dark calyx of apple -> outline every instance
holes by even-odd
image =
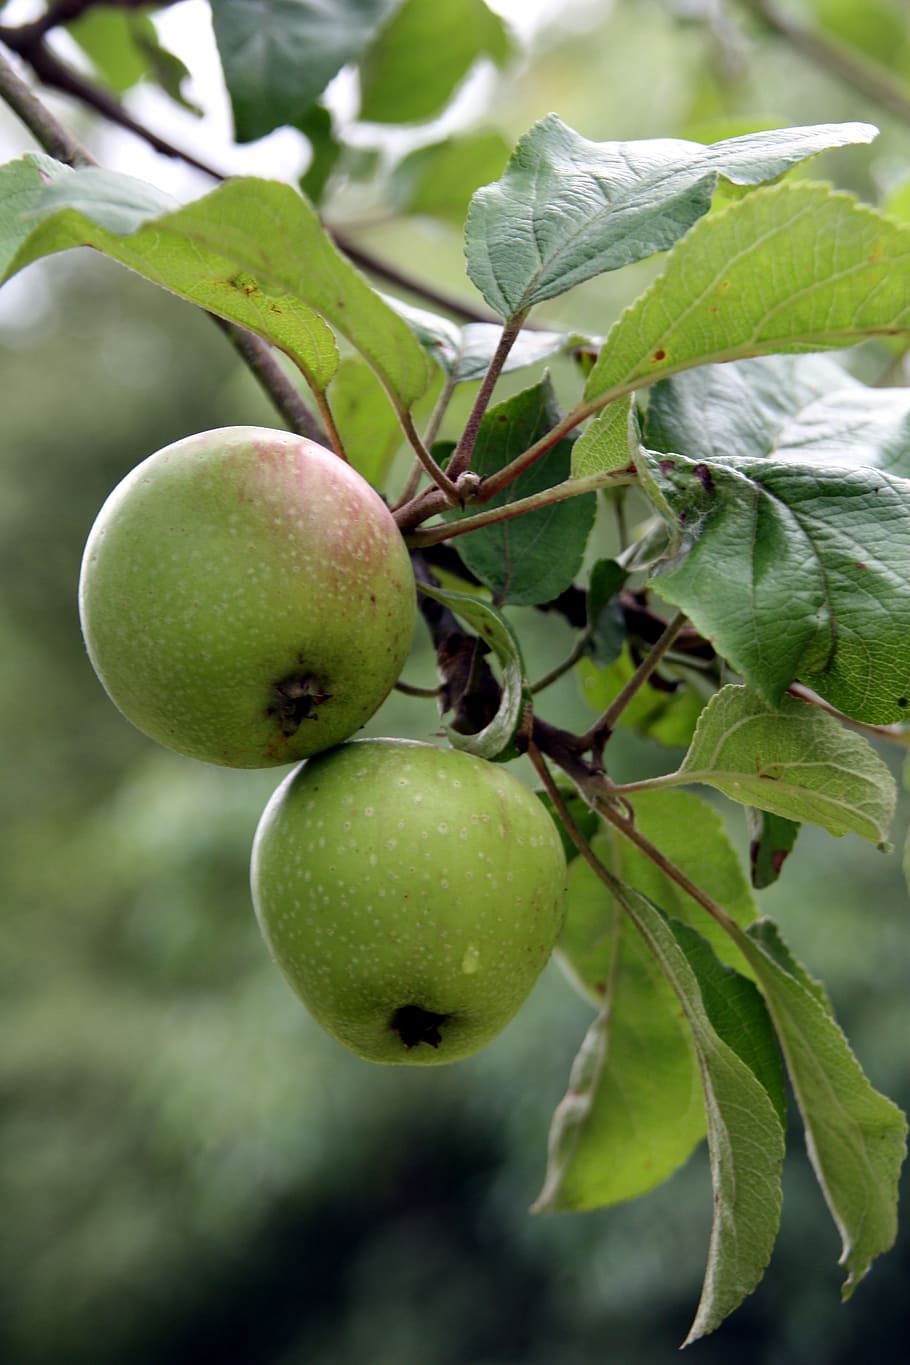
[[[439,1027],[449,1020],[449,1015],[433,1013],[415,1005],[408,1005],[398,1009],[392,1017],[390,1026],[399,1036],[403,1045],[409,1050],[425,1042],[435,1048],[440,1046],[442,1040]]]
[[[273,700],[267,708],[267,714],[276,718],[282,733],[287,738],[293,736],[305,720],[314,720],[317,708],[332,697],[319,680],[310,674],[295,671],[272,686]]]

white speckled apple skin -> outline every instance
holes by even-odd
[[[416,614],[416,593],[407,550],[387,507],[364,479],[333,453],[290,433],[249,426],[210,431],[178,442],[149,457],[123,480],[103,505],[85,546],[79,596],[83,633],[92,664],[114,703],[139,729],[162,744],[199,760],[242,768],[287,764],[343,741],[375,712],[395,683],[410,647]],[[313,678],[322,700],[298,726],[275,713],[275,685],[297,674]]]
[[[520,1007],[550,956],[563,920],[566,866],[562,843],[551,817],[533,793],[504,768],[456,751],[404,740],[356,740],[303,764],[284,780],[265,809],[255,838],[252,861],[253,901],[262,932],[278,965],[316,1020],[352,1052],[373,1062],[424,1065],[455,1061],[476,1052],[500,1032]],[[443,1017],[438,1047],[423,1041],[406,1048],[392,1024],[397,1010],[410,1005]]]

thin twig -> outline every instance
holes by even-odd
[[[414,698],[429,699],[436,699],[440,696],[441,689],[439,685],[432,687],[421,687],[407,683],[403,679],[399,679],[394,685],[395,689],[403,694]]]
[[[421,548],[440,543],[483,527],[518,517],[539,509],[604,488],[637,481],[637,476],[621,471],[607,471],[567,480],[550,488],[495,508],[489,509],[444,525],[411,532],[408,538],[410,545]],[[485,481],[477,492],[478,499],[482,501],[486,485]]]
[[[482,381],[456,449],[448,466],[451,475],[454,479],[469,469],[482,419],[488,407],[496,383],[519,334],[528,310],[524,310],[510,319],[503,330],[497,347]]]
[[[383,280],[400,290],[416,297],[463,322],[495,323],[499,321],[494,315],[465,302],[427,283],[409,275],[360,246],[355,244],[347,233],[329,228],[335,242],[354,264],[367,273]]]
[[[191,153],[174,145],[137,120],[118,99],[75,70],[57,56],[41,35],[35,36],[27,29],[0,27],[0,41],[23,58],[43,85],[71,96],[109,121],[139,137],[160,154],[183,161],[209,177],[220,180],[226,177]]]
[[[598,758],[619,717],[634,697],[651,676],[684,627],[687,617],[680,611],[668,623],[664,631],[643,659],[631,677],[596,722],[580,740],[579,745],[582,752],[591,749]]]
[[[859,56],[844,45],[820,31],[807,29],[784,13],[772,0],[739,0],[742,5],[817,67],[835,76],[906,122],[910,122],[910,97],[904,84],[896,79],[883,67]]]
[[[460,497],[457,487],[427,449],[421,439],[409,411],[400,411],[398,415],[404,432],[421,465],[445,499],[447,505],[458,505]]]
[[[533,696],[543,691],[557,681],[572,669],[586,653],[592,637],[592,631],[589,629],[580,635],[574,647],[562,662],[553,667],[548,673],[544,675],[529,688]]]
[[[0,52],[0,96],[31,133],[42,148],[55,159],[71,166],[93,166],[97,164],[91,153],[53,115],[18,75],[6,58]]]
[[[540,458],[555,446],[597,408],[597,404],[593,407],[579,404],[535,443],[501,469],[484,480],[483,486],[485,498],[492,497],[511,483]],[[601,405],[605,406],[611,399],[605,398]]]
[[[684,891],[729,933],[735,933],[739,928],[727,911],[706,892],[696,885],[685,872],[670,860],[640,832],[634,822],[621,814],[614,804],[600,801],[596,806],[598,813],[630,841],[665,875]]]

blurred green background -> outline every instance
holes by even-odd
[[[259,810],[281,774],[218,771],[158,750],[117,715],[91,672],[81,644],[74,596],[83,541],[106,492],[142,457],[189,432],[236,422],[276,423],[271,409],[211,324],[189,308],[101,261],[78,254],[35,267],[0,302],[0,732],[5,757],[0,802],[0,895],[4,912],[0,1070],[0,1359],[12,1365],[181,1365],[209,1354],[248,1365],[657,1365],[674,1359],[697,1302],[710,1218],[710,1185],[704,1149],[666,1185],[638,1203],[583,1216],[533,1217],[527,1211],[543,1179],[548,1122],[590,1015],[552,966],[511,1028],[478,1058],[439,1071],[371,1069],[320,1034],[269,963],[250,909],[246,863]],[[471,117],[510,142],[550,108],[590,138],[723,135],[759,125],[867,118],[884,129],[874,147],[843,151],[810,169],[879,201],[910,175],[910,124],[804,58],[753,19],[751,4],[618,2],[569,7],[505,73]],[[900,857],[805,830],[779,885],[761,896],[796,951],[829,986],[840,1019],[873,1083],[910,1106],[910,919]],[[691,1349],[702,1362],[903,1362],[907,1358],[910,1227],[845,1308],[839,1305],[838,1243],[794,1128],[787,1167],[782,1237],[763,1285],[718,1333]],[[466,297],[458,229],[389,211],[383,183],[358,180],[340,175],[328,213],[349,225],[372,213],[357,241]],[[910,74],[910,28],[905,5],[819,3],[790,8],[903,85]],[[653,263],[585,286],[540,319],[602,332],[654,270]],[[368,731],[430,738],[440,730],[434,705],[393,694]],[[553,619],[526,610],[519,619],[536,672],[566,652]],[[619,780],[667,766],[676,756],[623,736],[610,749]],[[590,719],[570,680],[548,694],[546,714],[565,725]],[[421,634],[407,673],[412,682],[433,679],[432,656]],[[0,123],[7,156],[31,144],[8,115]],[[868,351],[854,360],[866,375],[886,368],[890,355]],[[903,797],[894,838],[902,848],[910,805]]]

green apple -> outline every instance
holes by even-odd
[[[463,753],[409,740],[355,740],[299,766],[279,787],[261,816],[251,860],[253,901],[262,932],[275,960],[312,1015],[330,1034],[362,1058],[380,1063],[434,1064],[465,1058],[492,1040],[516,1013],[548,960],[563,921],[566,859],[553,819],[530,790],[503,768]]]
[[[139,729],[167,747],[200,760],[243,768],[291,763],[345,740],[375,712],[394,685],[410,647],[415,618],[415,587],[407,549],[383,500],[353,468],[323,447],[288,432],[239,426],[200,433],[162,449],[135,468],[105,501],[85,546],[79,593],[82,628],[91,662],[114,703]]]

